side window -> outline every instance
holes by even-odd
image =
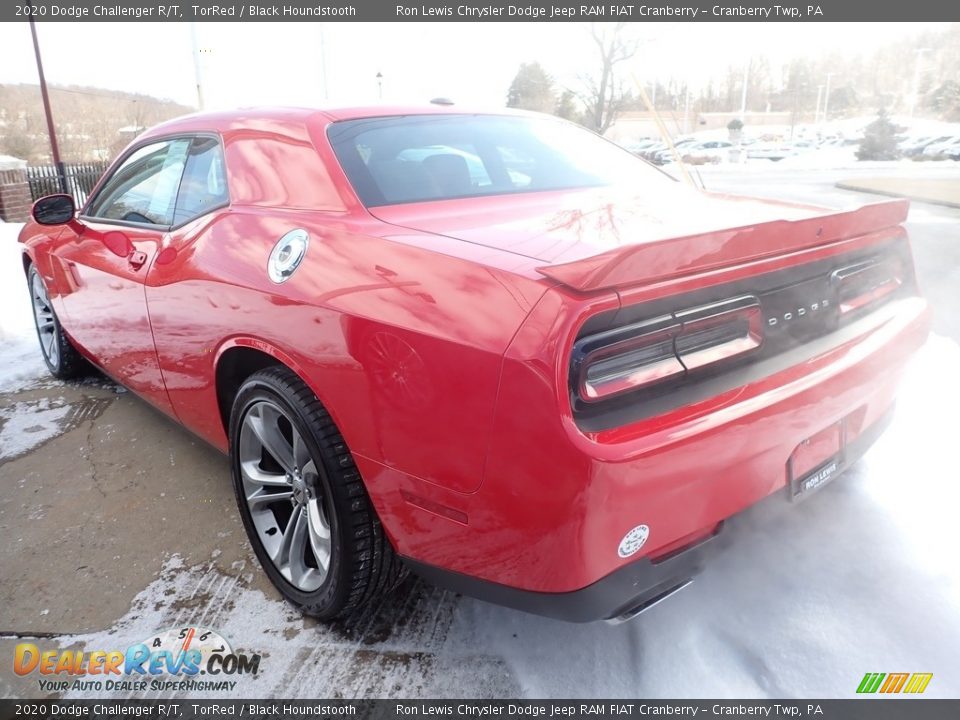
[[[175,201],[191,139],[182,138],[149,144],[137,150],[127,158],[108,180],[86,211],[86,215],[96,218],[161,225],[172,225]]]
[[[173,225],[179,225],[227,203],[229,199],[226,184],[226,178],[223,154],[218,139],[207,137],[201,137],[194,139],[189,151],[174,211]]]

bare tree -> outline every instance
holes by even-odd
[[[617,65],[633,57],[639,48],[639,41],[625,37],[625,33],[628,23],[591,23],[590,32],[597,49],[600,62],[599,73],[580,77],[584,89],[578,95],[586,107],[585,124],[595,131],[603,133],[612,125],[617,115],[630,100],[630,93],[619,80],[616,74]]]

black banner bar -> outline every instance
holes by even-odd
[[[941,0],[805,0],[801,2],[760,0],[662,0],[658,2],[578,2],[571,0],[535,0],[512,2],[501,0],[344,0],[333,1],[313,0],[242,1],[232,0],[181,2],[166,0],[7,0],[0,4],[0,22],[27,21],[30,17],[39,22],[79,22],[130,21],[148,22],[351,21],[414,21],[496,22],[527,21],[547,22],[600,21],[656,22],[661,21],[707,22],[740,21],[799,22],[837,21],[846,22],[960,21],[960,3]]]
[[[411,701],[373,700],[164,700],[0,700],[0,719],[71,720],[78,718],[167,718],[187,720],[198,718],[241,718],[281,720],[337,720],[341,718],[363,718],[367,720],[391,720],[403,718],[452,718],[474,720],[644,720],[670,718],[804,718],[824,720],[937,720],[960,717],[960,700],[889,699],[878,697],[869,699],[845,700],[600,700],[583,701],[565,700],[433,700]]]

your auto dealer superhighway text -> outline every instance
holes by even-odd
[[[443,5],[433,6],[396,4],[397,17],[471,17],[480,19],[517,17],[535,19],[599,17],[618,18],[641,17],[671,17],[695,19],[699,16],[777,18],[795,18],[801,15],[801,8],[796,6],[727,6],[715,5],[704,7],[681,7],[646,5],[612,5],[546,6],[520,5],[492,6],[488,5]],[[821,14],[818,6],[806,6],[806,15]]]

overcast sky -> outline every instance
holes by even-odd
[[[377,72],[383,73],[383,100],[421,103],[439,95],[467,104],[503,106],[507,89],[520,61],[539,60],[561,85],[575,86],[578,73],[590,68],[594,51],[586,25],[569,23],[196,23],[206,107],[221,108],[267,104],[320,105],[324,103],[374,103],[378,101]],[[774,66],[794,56],[835,52],[857,54],[938,24],[870,23],[717,23],[635,23],[630,30],[645,41],[631,68],[644,80],[677,78],[698,86],[712,75],[722,75],[729,64],[743,64],[748,56],[766,55]],[[38,29],[48,83],[95,86],[144,93],[197,105],[190,23],[40,23]],[[0,82],[37,82],[28,24],[0,23]]]

